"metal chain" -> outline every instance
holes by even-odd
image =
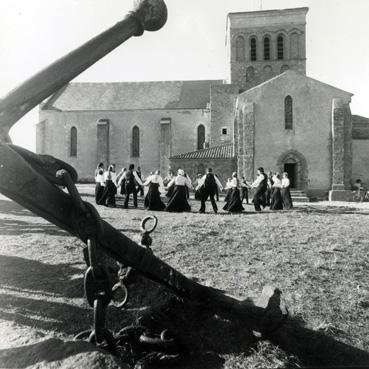
[[[87,250],[83,251],[88,267],[85,273],[84,284],[85,295],[89,304],[93,309],[93,328],[88,337],[88,341],[91,342],[112,352],[116,352],[116,347],[115,340],[112,334],[106,327],[106,309],[111,300],[112,293],[110,276],[107,270],[98,262],[97,251],[97,240],[96,236],[101,229],[100,224],[100,217],[93,207],[89,204],[83,201],[77,189],[72,177],[67,170],[63,169],[57,172],[57,177],[66,187],[71,197],[75,211],[73,215],[76,219],[75,223],[77,232],[82,235],[82,239],[87,239]],[[75,338],[84,338],[89,331],[83,331]]]
[[[101,231],[101,221],[99,215],[93,206],[82,200],[71,175],[64,169],[57,172],[57,177],[66,187],[72,199],[74,207],[74,223],[77,232],[87,245],[84,249],[84,257],[88,267],[85,273],[84,282],[85,295],[89,304],[93,309],[93,329],[81,332],[74,339],[86,339],[90,342],[117,355],[122,349],[127,353],[135,368],[145,368],[153,364],[176,361],[180,357],[178,344],[171,334],[165,330],[158,335],[148,331],[145,327],[135,326],[123,328],[115,337],[106,327],[106,311],[111,300],[117,308],[121,308],[128,302],[128,292],[127,285],[134,269],[118,263],[119,267],[118,276],[119,282],[112,287],[110,275],[106,268],[100,264],[97,255],[97,236]],[[144,261],[149,261],[152,254],[150,247],[152,243],[152,239],[150,235],[155,229],[158,223],[157,216],[146,216],[141,223],[141,244],[146,247],[147,254],[145,254]],[[151,228],[146,229],[146,223],[151,220],[155,221]],[[128,351],[123,348],[128,347]]]

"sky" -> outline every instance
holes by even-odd
[[[143,36],[132,38],[77,77],[73,81],[85,82],[223,79],[227,77],[225,40],[226,14],[232,12],[290,8],[308,6],[306,37],[307,43],[307,75],[352,93],[351,113],[369,117],[369,0],[166,0],[168,11],[168,22],[159,32],[145,32]],[[54,61],[121,20],[132,7],[131,0],[2,0],[0,16],[0,93],[1,97],[28,78]],[[38,109],[34,108],[12,128],[10,134],[14,143],[34,151],[36,138],[35,125],[38,121]]]

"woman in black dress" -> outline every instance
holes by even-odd
[[[101,204],[101,198],[104,192],[104,164],[100,162],[95,171],[95,184],[96,182],[95,189],[95,201],[97,205]]]
[[[164,187],[162,178],[158,169],[154,174],[149,176],[145,181],[144,186],[150,186],[144,200],[144,207],[149,210],[159,211],[164,210],[165,206],[161,199],[160,194],[160,190]]]
[[[272,179],[273,179],[272,192],[271,196],[270,209],[273,210],[283,210],[283,206],[281,192],[282,183],[281,180],[279,173],[275,173],[275,174]]]
[[[170,198],[174,189],[174,185],[172,181],[174,177],[174,174],[172,170],[170,169],[169,168],[167,176],[166,176],[163,181],[165,188],[166,186],[167,191],[166,195],[169,199]],[[170,182],[172,184],[169,186]]]
[[[284,171],[282,181],[281,196],[282,198],[283,208],[287,210],[292,209],[293,205],[291,196],[290,191],[290,181],[288,177],[288,173]]]
[[[178,212],[191,211],[191,208],[187,200],[186,187],[191,188],[192,186],[190,181],[185,175],[184,171],[181,169],[179,169],[176,177],[171,180],[168,184],[169,189],[172,185],[173,187],[172,193],[165,210],[171,212]]]
[[[244,209],[241,202],[240,193],[240,189],[239,191],[240,184],[235,171],[232,175],[232,179],[230,184],[229,184],[231,188],[230,191],[227,202],[226,203],[223,208],[223,210],[225,210],[231,212],[231,213],[242,212]]]
[[[110,165],[108,169],[104,174],[105,184],[105,188],[101,198],[101,204],[110,207],[115,207],[116,205],[116,201],[115,196],[117,192],[116,186],[114,182],[115,176],[114,169],[112,165]]]

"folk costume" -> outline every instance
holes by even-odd
[[[270,175],[269,173],[267,183],[266,200],[266,206],[270,206],[272,192],[273,190],[273,181],[271,173]]]
[[[199,191],[200,197],[201,202],[200,213],[205,213],[205,203],[210,196],[210,199],[214,213],[217,213],[218,210],[216,202],[214,197],[215,197],[219,186],[222,191],[222,186],[219,180],[212,172],[209,172],[201,178],[198,182],[197,190]]]
[[[95,200],[96,204],[101,205],[101,199],[104,192],[105,184],[104,176],[104,172],[103,168],[102,168],[95,170],[95,184],[96,182],[95,189]]]
[[[170,170],[167,175],[164,179],[163,182],[165,187],[167,187],[167,191],[166,195],[169,199],[170,198],[173,192],[174,188],[174,184],[172,184],[170,187],[169,184],[175,182],[172,182],[172,181],[174,177],[173,173]]]
[[[162,177],[158,174],[153,174],[148,177],[144,183],[144,186],[150,186],[144,200],[144,205],[146,209],[156,211],[160,211],[165,209],[165,205],[162,201],[160,195],[160,189],[163,189],[164,186]]]
[[[290,191],[290,181],[288,177],[283,177],[281,183],[282,184],[281,189],[281,193],[283,208],[287,210],[292,209],[293,205],[291,196]]]
[[[184,171],[180,169],[178,171],[178,175],[171,180],[168,184],[169,189],[172,185],[173,187],[172,193],[165,210],[171,212],[178,212],[191,211],[191,208],[187,200],[186,189],[186,185],[188,188],[192,188],[189,178],[185,177]]]
[[[104,177],[105,185],[104,191],[100,199],[101,204],[110,207],[115,207],[116,205],[116,201],[115,196],[117,192],[117,189],[115,183],[115,172],[113,172],[111,167],[109,167],[109,169],[104,173]]]
[[[251,187],[256,189],[253,198],[253,200],[255,211],[261,211],[261,204],[264,208],[266,204],[265,194],[267,189],[267,176],[264,172],[260,172],[256,180],[252,183]]]
[[[240,181],[240,189],[241,203],[243,203],[243,200],[246,199],[246,204],[249,204],[248,193],[248,188],[249,186],[244,178]]]
[[[239,185],[239,181],[237,177],[233,177],[231,181],[230,186],[231,187],[227,202],[226,203],[222,209],[233,213],[238,212],[242,212],[244,209],[241,202],[240,195]]]
[[[283,206],[281,192],[282,183],[280,179],[276,176],[273,176],[273,189],[271,198],[271,202],[270,209],[273,210],[283,210]]]
[[[232,180],[230,179],[228,179],[226,185],[225,184],[226,195],[224,199],[224,200],[226,203],[229,199],[230,194],[231,196],[232,188]]]
[[[125,182],[125,189],[124,187],[125,195],[124,208],[126,209],[128,208],[129,198],[132,193],[133,196],[134,207],[137,208],[138,204],[137,203],[137,192],[136,188],[137,184],[142,186],[143,184],[141,180],[134,169],[133,168],[128,170],[127,170],[124,175],[122,181],[124,180]]]

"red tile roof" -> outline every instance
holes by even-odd
[[[200,150],[174,155],[169,159],[230,159],[234,157],[233,152],[233,144],[225,144],[223,145],[217,146]]]

